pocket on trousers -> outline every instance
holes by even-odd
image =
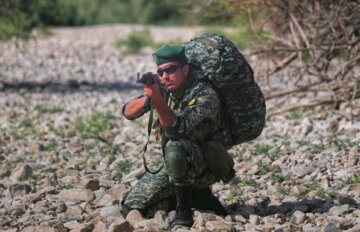
[[[220,178],[225,182],[229,181],[234,175],[233,166],[234,168],[234,163],[233,159],[227,151],[225,147],[219,142],[214,140],[212,140],[204,142],[201,148],[206,164],[207,168],[214,173],[214,175]]]

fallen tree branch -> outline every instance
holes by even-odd
[[[291,106],[281,110],[274,112],[270,113],[267,115],[267,119],[271,118],[270,117],[286,113],[287,112],[293,111],[302,108],[309,108],[325,104],[333,104],[334,102],[334,100],[323,100],[325,101],[321,101],[308,104],[297,105]]]
[[[333,79],[339,78],[337,77],[341,74],[344,74],[345,70],[346,68],[347,70],[347,67],[353,63],[355,63],[355,62],[360,60],[360,56],[358,56],[352,59],[347,62],[344,63],[338,70],[335,74],[334,73]]]
[[[297,54],[295,53],[282,60],[279,64],[277,64],[275,68],[269,72],[268,72],[267,76],[268,75],[270,76],[274,74],[283,68],[297,57]]]

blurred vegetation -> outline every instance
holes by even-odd
[[[114,44],[116,48],[120,48],[122,50],[122,54],[126,55],[129,54],[137,53],[141,48],[145,47],[149,47],[155,49],[160,47],[166,44],[169,44],[166,42],[162,43],[158,43],[153,40],[151,34],[150,29],[146,28],[138,31],[134,31],[131,33],[126,37],[125,38],[116,40]],[[171,41],[171,43],[175,44],[179,44],[183,42],[184,41],[176,40],[175,41]]]
[[[25,38],[32,29],[37,28],[43,29],[49,26],[76,26],[100,24],[121,23],[130,23],[164,25],[213,25],[210,30],[214,32],[224,32],[220,27],[213,27],[217,25],[237,26],[241,31],[234,33],[226,32],[229,37],[238,41],[240,36],[242,42],[237,45],[241,48],[247,47],[251,41],[255,41],[258,39],[250,29],[247,14],[247,10],[242,6],[252,7],[258,12],[264,12],[259,6],[251,6],[246,2],[252,2],[249,0],[242,0],[241,8],[237,8],[237,4],[233,1],[223,0],[212,0],[214,1],[202,0],[197,1],[185,0],[180,1],[172,0],[154,0],[150,1],[142,0],[79,0],[75,1],[71,0],[2,0],[2,4],[0,4],[0,40],[8,39],[13,36]]]
[[[122,39],[119,39],[115,41],[115,47],[122,49],[124,54],[130,54],[138,52],[142,47],[152,47],[156,46],[151,36],[149,28],[144,30],[140,31],[135,31],[129,34],[126,38]]]
[[[141,0],[46,0],[2,0],[0,7],[0,40],[8,39],[13,36],[22,37],[26,37],[33,27],[42,28],[49,26],[74,26],[99,24],[120,23],[160,24],[179,24],[182,22],[180,13],[176,1],[171,1],[153,0],[151,1]]]

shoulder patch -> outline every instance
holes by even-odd
[[[196,103],[196,99],[195,98],[193,99],[188,102],[188,106],[192,106]]]

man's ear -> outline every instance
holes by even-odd
[[[184,64],[182,68],[182,70],[186,76],[189,74],[190,66],[189,64]]]

